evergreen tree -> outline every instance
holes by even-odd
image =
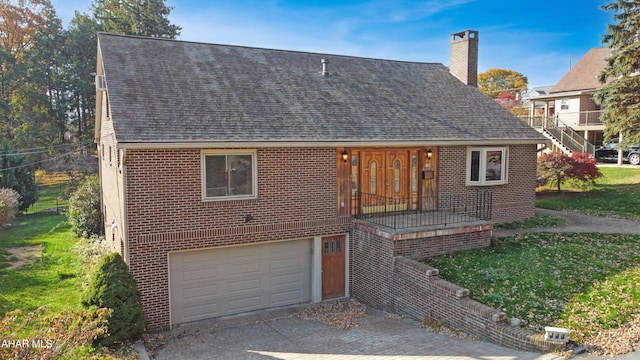
[[[94,138],[95,102],[96,92],[92,74],[96,73],[97,33],[98,25],[91,15],[76,12],[67,31],[67,59],[68,67],[66,76],[69,82],[70,90],[68,94],[70,106],[69,125],[74,127],[79,142],[84,143]]]
[[[152,37],[160,37],[174,39],[180,34],[181,27],[171,24],[167,18],[173,8],[165,5],[166,0],[94,0],[93,7],[94,16],[99,24],[102,31],[131,35],[147,36]]]
[[[140,294],[136,286],[136,282],[127,265],[118,253],[111,253],[103,258],[99,264],[83,297],[82,302],[86,307],[108,308],[114,310],[108,318],[107,330],[108,334],[97,339],[100,344],[110,346],[128,340],[137,340],[143,335],[145,323]]]
[[[605,137],[610,139],[622,134],[623,136],[621,148],[627,148],[632,144],[640,143],[640,2],[636,0],[618,0],[602,7],[603,10],[614,11],[613,23],[608,25],[607,32],[603,37],[603,41],[611,50],[611,55],[607,60],[607,64],[602,73],[598,75],[598,80],[605,85],[595,93],[595,101],[603,106],[602,120],[606,126]]]

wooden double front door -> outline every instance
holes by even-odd
[[[421,199],[422,194],[428,194],[436,189],[436,179],[433,175],[435,166],[432,158],[426,159],[426,150],[420,149],[391,148],[383,149],[351,149],[351,166],[350,171],[352,195],[352,214],[395,211],[420,209],[423,205],[424,199]]]

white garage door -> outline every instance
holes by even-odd
[[[170,254],[170,279],[171,315],[173,324],[273,307],[306,302],[310,300],[311,292],[311,254],[312,240],[302,240],[184,252]]]

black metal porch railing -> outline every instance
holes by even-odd
[[[455,194],[446,194],[416,198],[400,198],[388,197],[360,192],[356,193],[353,206],[357,209],[354,217],[371,223],[395,229],[402,229],[440,225],[444,226],[455,224],[491,219],[492,209],[492,192],[487,190],[477,190],[476,192]]]

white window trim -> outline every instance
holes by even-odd
[[[469,147],[467,150],[466,173],[466,186],[483,186],[502,185],[508,183],[508,147]],[[487,152],[491,151],[502,151],[502,158],[501,169],[502,179],[489,181],[486,180],[486,160]],[[479,177],[479,181],[471,181],[471,165],[472,157],[471,155],[472,151],[480,151]]]
[[[245,200],[257,199],[258,195],[258,186],[257,157],[257,150],[244,149],[236,150],[229,149],[227,150],[201,150],[201,194],[202,200],[207,202],[216,201],[222,201]],[[251,155],[252,159],[252,194],[248,195],[240,195],[208,197],[206,195],[206,155]]]

